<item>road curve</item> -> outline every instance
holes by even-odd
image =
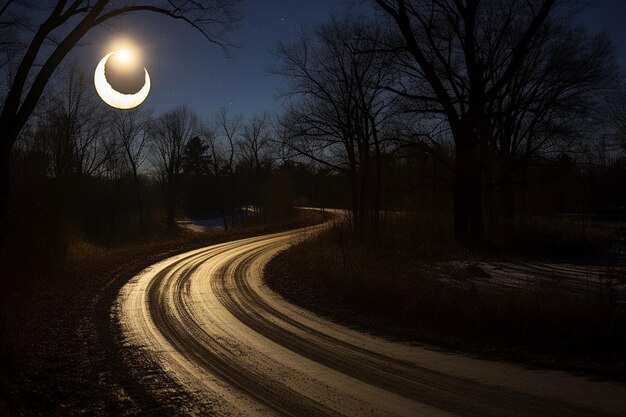
[[[214,245],[169,258],[146,269],[122,288],[113,310],[114,318],[119,322],[126,345],[162,368],[194,400],[185,411],[191,414],[236,415],[336,416],[581,416],[626,415],[626,384],[593,381],[553,371],[528,370],[514,364],[480,360],[412,345],[393,342],[345,328],[288,303],[263,284],[262,271],[269,259],[295,242],[321,230],[323,225]]]

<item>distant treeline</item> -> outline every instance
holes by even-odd
[[[444,145],[425,147],[422,142],[387,139],[377,158],[372,158],[373,171],[380,170],[380,178],[369,177],[366,184],[354,184],[353,173],[338,162],[346,154],[328,154],[325,161],[303,157],[304,153],[293,153],[295,136],[286,137],[285,119],[289,113],[273,118],[266,114],[254,116],[247,120],[222,108],[203,120],[189,107],[178,107],[157,116],[143,109],[117,110],[105,108],[91,89],[86,76],[72,66],[67,66],[21,136],[13,167],[12,234],[25,237],[30,245],[42,248],[62,247],[72,240],[85,238],[102,242],[117,242],[175,229],[175,218],[221,217],[225,228],[237,227],[241,207],[251,207],[260,217],[275,219],[291,215],[294,206],[340,207],[353,208],[355,192],[362,193],[362,187],[376,187],[379,213],[396,210],[414,213],[423,222],[445,233],[451,233],[454,191],[454,148]],[[506,182],[484,182],[485,211],[489,220],[522,221],[525,216],[575,213],[624,215],[626,180],[626,160],[617,153],[590,151],[575,159],[567,153],[565,142],[563,151],[553,157],[539,153],[529,158],[521,169],[510,175]],[[370,217],[365,220],[371,228],[375,220]],[[314,142],[304,137],[297,144]],[[361,164],[355,163],[354,169],[361,170]],[[357,199],[356,205],[369,203]]]
[[[386,212],[414,212],[421,222],[437,228],[464,246],[481,245],[485,229],[523,225],[529,215],[623,214],[626,203],[626,98],[610,41],[605,34],[591,35],[574,23],[575,9],[552,1],[456,2],[441,0],[431,2],[377,0],[365,8],[330,17],[327,22],[302,30],[275,48],[276,63],[270,71],[286,80],[284,108],[277,114],[260,114],[245,118],[224,108],[205,116],[184,105],[156,115],[142,108],[126,111],[110,109],[98,99],[88,78],[70,63],[59,67],[24,121],[6,116],[6,135],[10,173],[9,191],[2,191],[2,227],[4,236],[28,236],[43,246],[58,246],[74,237],[110,242],[176,229],[177,217],[223,217],[224,227],[235,227],[241,207],[252,207],[259,216],[273,218],[288,216],[295,205],[349,207],[355,235],[375,239]]]
[[[250,208],[263,220],[279,220],[292,215],[295,205],[343,206],[346,190],[342,180],[329,170],[282,158],[269,114],[258,115],[246,120],[240,115],[230,114],[223,107],[203,121],[190,107],[180,106],[155,117],[145,109],[119,110],[107,108],[95,95],[86,76],[73,66],[67,66],[54,84],[19,139],[13,165],[10,234],[27,238],[26,244],[44,248],[61,247],[73,240],[85,238],[106,243],[121,241],[176,230],[176,218],[222,217],[225,229],[238,226],[242,208]]]

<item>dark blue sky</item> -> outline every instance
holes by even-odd
[[[228,106],[233,112],[242,113],[246,116],[265,111],[272,112],[280,106],[274,98],[282,82],[280,78],[267,73],[266,68],[275,61],[269,51],[280,39],[289,40],[301,25],[324,21],[332,9],[346,4],[341,0],[245,0],[241,3],[246,16],[237,30],[229,35],[229,39],[240,47],[229,49],[230,57],[226,58],[221,48],[209,42],[196,30],[181,22],[148,13],[118,19],[109,28],[96,30],[89,35],[87,44],[75,53],[86,71],[93,71],[99,60],[109,51],[110,44],[120,37],[132,39],[142,50],[153,85],[149,96],[142,106],[151,107],[158,113],[178,104],[190,104],[201,117],[206,117],[223,105]]]
[[[97,30],[90,34],[85,45],[76,52],[77,58],[86,71],[93,71],[99,60],[109,50],[111,42],[121,37],[132,39],[142,50],[153,84],[151,94],[143,105],[152,108],[158,113],[178,104],[190,104],[202,118],[211,115],[219,106],[226,105],[234,112],[242,113],[246,116],[265,111],[272,112],[280,106],[274,97],[282,84],[280,77],[267,74],[265,69],[275,61],[269,51],[281,39],[290,40],[300,25],[308,25],[325,20],[331,11],[345,7],[350,0],[244,0],[242,6],[246,16],[239,28],[230,35],[230,39],[241,47],[231,49],[229,58],[225,57],[221,49],[210,43],[196,30],[179,21],[147,13],[119,19],[109,28]],[[599,0],[579,17],[580,22],[588,26],[592,32],[606,29],[613,39],[620,65],[626,72],[626,0]]]
[[[587,7],[579,17],[579,21],[588,27],[591,31],[596,32],[602,30],[606,30],[609,34],[615,46],[617,60],[621,68],[623,73],[626,73],[626,0],[597,0]]]

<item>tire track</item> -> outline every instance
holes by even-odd
[[[237,263],[223,269],[212,282],[212,288],[227,309],[240,320],[260,334],[308,358],[368,383],[380,386],[387,390],[446,411],[459,412],[466,416],[500,416],[519,415],[522,409],[524,415],[563,416],[599,416],[598,411],[573,406],[564,402],[552,401],[504,390],[498,387],[474,383],[463,378],[453,377],[389,357],[343,341],[328,335],[297,321],[268,305],[259,294],[254,291],[249,284],[250,267],[268,252],[275,253],[285,248],[284,242],[250,251],[247,256],[239,258]],[[237,291],[227,291],[231,286],[231,280]],[[301,331],[296,333],[289,330],[290,326]]]
[[[288,415],[292,416],[387,415],[544,416],[581,416],[624,415],[626,408],[626,387],[620,384],[591,382],[558,374],[525,370],[509,364],[495,364],[390,342],[343,328],[286,303],[262,284],[261,270],[270,258],[296,241],[320,230],[320,225],[308,228],[241,240],[197,250],[160,262],[134,278],[121,291],[117,301],[118,320],[129,345],[144,352],[198,401],[198,414],[209,412],[218,415]]]

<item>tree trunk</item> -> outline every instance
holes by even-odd
[[[11,168],[12,146],[12,142],[5,137],[1,137],[0,159],[0,255],[6,249],[5,244],[6,244],[5,239],[7,235],[9,224],[10,196],[11,190]]]
[[[353,227],[354,231],[356,235],[360,235],[362,227],[361,218],[360,208],[359,203],[359,191],[358,182],[354,170],[352,170],[350,178],[351,184],[351,199]]]
[[[467,146],[462,139],[461,141],[457,141],[456,151],[454,201],[454,220],[455,240],[460,246],[469,247],[474,247],[478,245],[482,239],[483,227],[482,184],[482,171],[480,163],[479,150],[479,146]]]
[[[438,206],[438,201],[437,197],[440,191],[439,185],[437,181],[438,177],[438,170],[437,159],[431,155],[432,172],[431,173],[432,177],[431,184],[432,184],[431,191],[431,223],[434,227],[433,231],[434,230],[439,230],[440,226],[440,220]]]
[[[523,166],[522,174],[520,196],[520,227],[522,232],[525,232],[527,212],[527,189],[528,167],[528,162]]]
[[[500,190],[499,215],[501,219],[507,222],[514,222],[516,215],[516,209],[517,205],[516,198],[516,171],[512,157],[507,155],[502,155],[499,159],[499,168],[498,189]]]
[[[141,231],[142,235],[146,235],[146,228],[143,207],[143,202],[142,202],[140,186],[137,170],[133,166],[133,175],[136,201]]]
[[[369,168],[368,163],[362,163],[360,171],[359,196],[359,226],[360,236],[364,236],[369,233],[369,224],[371,207],[370,194],[370,185],[368,172]]]
[[[5,118],[0,123],[0,255],[6,250],[7,238],[7,234],[11,232],[10,229],[11,191],[11,185],[13,146],[17,139],[20,129],[16,124]]]
[[[374,148],[374,159],[375,177],[373,194],[373,201],[371,207],[371,226],[373,230],[375,242],[378,242],[379,238],[380,215],[381,205],[382,170],[382,155],[378,133],[378,129],[376,123],[375,118],[370,116],[369,120],[371,123],[371,129]]]
[[[235,186],[234,175],[231,168],[230,170],[229,168],[229,184],[230,184],[228,193],[230,214],[231,219],[231,229],[235,229],[235,214],[236,216],[235,209],[234,188]]]
[[[176,216],[176,205],[177,193],[176,178],[170,178],[168,182],[167,199],[167,211],[166,224],[168,232],[174,232],[176,229],[175,214]]]
[[[376,129],[374,134],[375,142],[375,153],[376,177],[375,184],[373,209],[372,224],[375,238],[378,242],[379,235],[380,213],[381,208],[380,205],[381,197],[382,175],[382,157]]]
[[[359,181],[355,156],[353,150],[349,147],[347,147],[349,166],[349,174],[351,197],[351,204],[353,228],[355,235],[360,236],[362,231],[361,211],[362,209],[359,204],[360,195],[359,194]]]

